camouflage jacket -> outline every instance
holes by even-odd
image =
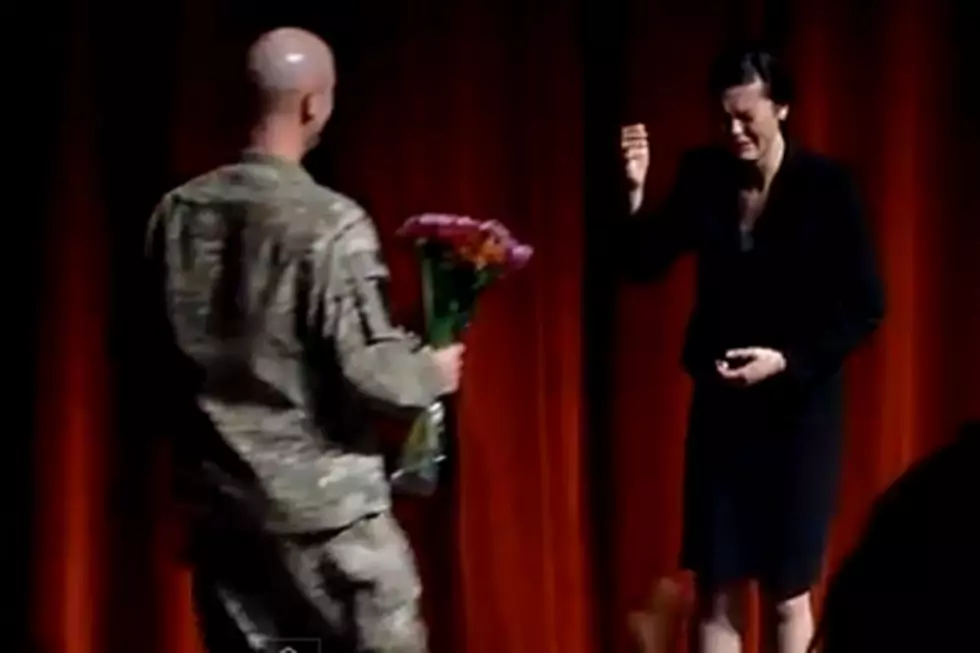
[[[390,495],[382,460],[368,431],[366,411],[381,407],[414,415],[445,391],[430,353],[414,337],[391,324],[384,293],[388,272],[380,256],[378,238],[372,221],[355,202],[317,183],[300,166],[265,155],[246,153],[237,163],[215,169],[168,193],[157,206],[147,231],[146,250],[160,322],[185,372],[157,371],[160,393],[183,394],[196,416],[170,428],[183,444],[183,463],[203,486],[235,499],[267,528],[277,532],[306,532],[343,527],[362,516],[390,508]]]

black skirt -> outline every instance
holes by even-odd
[[[740,389],[705,383],[695,385],[685,452],[683,567],[694,571],[702,588],[711,589],[754,578],[774,598],[789,598],[806,591],[819,579],[830,521],[836,505],[841,443],[841,385],[839,376],[805,388],[777,376],[752,388]]]

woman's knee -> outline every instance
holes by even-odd
[[[811,618],[811,595],[809,591],[803,591],[790,596],[782,596],[770,597],[765,600],[764,604],[768,610],[778,623],[793,622]]]
[[[747,584],[743,583],[725,585],[721,587],[699,587],[698,611],[700,620],[724,625],[740,633],[745,629],[747,594]]]

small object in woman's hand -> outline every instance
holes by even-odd
[[[726,356],[722,362],[729,370],[737,370],[753,362],[753,358],[746,356]]]

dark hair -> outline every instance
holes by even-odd
[[[735,44],[727,47],[719,53],[712,64],[709,80],[709,89],[713,97],[719,97],[726,89],[752,83],[757,80],[761,81],[766,87],[769,98],[778,104],[789,104],[793,98],[793,86],[791,77],[788,72],[771,52],[758,44]]]

